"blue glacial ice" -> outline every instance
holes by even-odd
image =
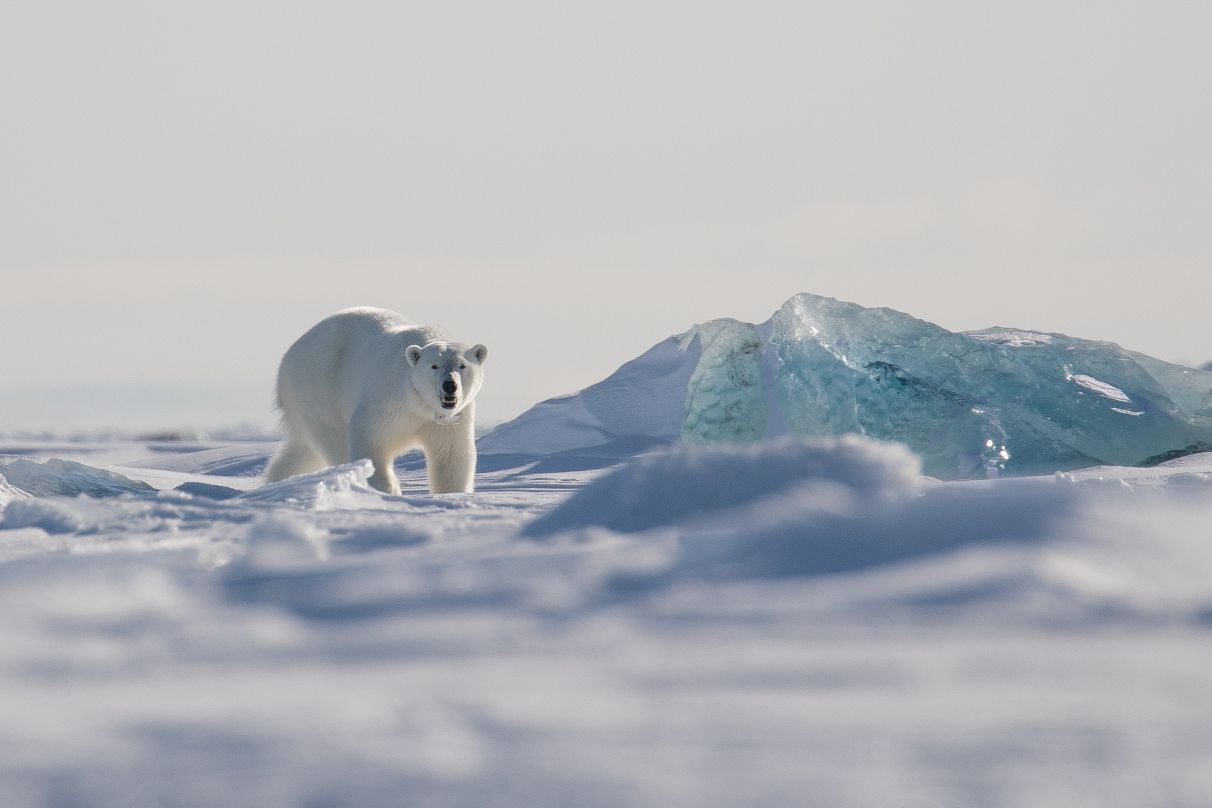
[[[1193,451],[1212,450],[1212,372],[1168,363],[1104,342],[1002,327],[958,334],[892,309],[867,307],[809,294],[793,296],[767,322],[755,325],[728,319],[710,321],[664,341],[611,376],[576,395],[544,402],[481,440],[482,452],[522,453],[582,449],[640,435],[667,442],[708,443],[747,442],[789,433],[816,436],[854,434],[903,443],[922,458],[925,473],[947,479],[1050,472],[1103,464],[1142,465]]]
[[[687,384],[681,432],[683,440],[692,443],[743,442],[760,440],[768,429],[768,412],[762,387],[762,338],[757,326],[729,319],[721,319],[702,324],[694,332],[700,344],[700,356]]]
[[[1165,363],[1109,343],[1003,328],[957,334],[890,309],[871,309],[803,293],[789,300],[773,317],[771,346],[781,361],[775,384],[791,432],[809,434],[857,433],[904,443],[921,455],[928,473],[950,478],[1005,471],[1032,472],[1099,464],[1136,465],[1171,452],[1212,447],[1212,374]]]

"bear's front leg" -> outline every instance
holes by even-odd
[[[471,493],[474,488],[474,479],[477,457],[473,427],[469,424],[445,427],[423,445],[426,458],[427,475],[431,493]]]
[[[474,475],[476,460],[474,448],[470,453],[449,454],[441,458],[427,458],[427,473],[431,494],[451,493],[472,493],[474,486]]]

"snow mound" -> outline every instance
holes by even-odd
[[[367,481],[373,473],[373,466],[369,460],[361,460],[356,462],[333,467],[316,472],[289,478],[234,497],[233,501],[286,505],[316,510],[324,510],[357,508],[380,503],[384,495],[372,487]]]
[[[246,538],[244,555],[229,569],[229,577],[242,577],[252,573],[263,574],[267,571],[275,572],[290,571],[307,566],[311,562],[327,560],[330,556],[327,533],[322,529],[290,514],[270,513],[260,517],[252,523]]]
[[[12,485],[31,495],[38,497],[53,496],[73,496],[84,495],[96,498],[110,497],[125,494],[149,494],[155,491],[152,486],[117,473],[73,461],[54,458],[43,460],[19,459],[0,461],[0,473]]]
[[[0,515],[0,529],[38,528],[49,534],[63,534],[78,533],[89,529],[88,520],[68,502],[59,500],[23,499],[10,502]]]
[[[480,440],[483,453],[543,453],[591,447],[627,436],[698,443],[749,442],[790,433],[818,437],[854,434],[903,443],[922,458],[926,473],[946,480],[1029,474],[1104,464],[1133,465],[1212,447],[1212,372],[1169,364],[1107,343],[999,327],[958,334],[891,309],[865,307],[804,293],[788,300],[769,321],[756,325],[725,319],[697,325],[685,334],[664,341],[605,380],[574,396],[544,402]]]
[[[591,579],[598,598],[628,600],[636,591],[672,593],[712,581],[734,587],[746,581],[813,580],[813,609],[861,615],[968,613],[992,619],[1087,625],[1107,619],[1203,621],[1212,613],[1212,545],[1202,539],[1212,518],[1212,462],[1207,458],[1136,472],[1094,469],[1076,474],[970,483],[942,483],[921,477],[916,459],[901,447],[851,436],[824,441],[784,440],[750,446],[686,447],[639,459],[600,478],[522,530],[525,536],[611,542],[633,533],[632,563]]]
[[[175,486],[173,490],[196,497],[200,497],[218,501],[232,498],[238,496],[242,493],[240,489],[206,483],[188,481]]]
[[[792,437],[757,445],[686,446],[642,458],[594,482],[524,528],[524,535],[535,537],[590,526],[604,527],[617,532],[630,533],[678,523],[712,522],[721,510],[734,509],[793,488],[809,487],[818,494],[815,500],[856,498],[869,503],[900,499],[917,493],[923,485],[918,458],[899,445],[876,442],[850,434],[841,438],[812,440]]]
[[[659,343],[637,358],[625,364],[607,379],[574,395],[544,401],[514,420],[502,425],[478,441],[478,451],[488,454],[516,454],[534,456],[603,445],[616,439],[642,435],[671,441],[681,435],[683,418],[682,404],[700,353],[699,341],[673,336]]]

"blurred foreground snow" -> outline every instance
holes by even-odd
[[[358,463],[258,488],[270,444],[116,444],[0,448],[0,804],[62,806],[733,806],[1206,806],[1212,784],[1212,455],[1196,455],[1152,468],[1099,468],[1047,477],[944,483],[920,475],[919,460],[899,446],[849,438],[656,452],[619,466],[611,447],[526,459],[485,454],[477,494],[430,497],[415,459],[401,462],[404,496],[388,497],[366,486],[367,465]]]

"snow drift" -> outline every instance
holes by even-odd
[[[609,532],[637,535],[651,547],[662,548],[661,561],[621,574],[606,586],[624,591],[664,589],[682,581],[851,577],[834,588],[834,608],[924,609],[936,616],[958,610],[993,618],[1088,623],[1111,618],[1203,620],[1212,613],[1212,545],[1203,538],[1212,519],[1212,454],[1203,454],[1134,474],[1106,469],[1050,477],[947,484],[921,477],[917,460],[900,446],[851,436],[829,440],[785,439],[768,444],[680,448],[638,459],[590,483],[524,529],[523,535],[546,540],[562,534],[591,538]]]
[[[590,447],[634,435],[665,442],[715,443],[756,440],[789,433],[821,437],[854,433],[904,443],[922,458],[926,473],[946,479],[1046,472],[1100,464],[1138,465],[1212,448],[1212,373],[1167,363],[1107,343],[1002,327],[957,334],[891,309],[872,309],[803,293],[788,300],[772,318],[759,326],[726,319],[707,322],[662,342],[603,381],[573,396],[546,401],[480,440],[483,453],[548,452]]]
[[[51,493],[33,497],[9,485],[0,528],[0,804],[111,807],[138,805],[385,805],[528,806],[794,805],[809,796],[843,808],[919,803],[947,808],[987,805],[1205,806],[1212,782],[1206,759],[1212,721],[1212,574],[1212,455],[1193,455],[1147,468],[1100,468],[1046,477],[946,483],[927,478],[905,448],[858,437],[811,439],[792,436],[765,443],[679,446],[602,473],[596,464],[616,449],[575,450],[484,472],[476,495],[389,497],[366,486],[367,463],[355,463],[261,487],[246,472],[264,460],[269,448],[200,446],[171,458],[145,447],[111,448],[74,465],[31,462],[23,480]],[[402,468],[405,491],[425,491],[423,466]]]
[[[854,435],[816,441],[794,438],[748,446],[691,447],[649,455],[612,472],[577,493],[528,525],[523,534],[536,537],[591,525],[627,533],[680,523],[699,525],[714,523],[721,513],[765,497],[777,497],[791,488],[809,486],[816,490],[856,497],[872,505],[917,493],[922,484],[919,460],[900,445],[880,444]]]
[[[27,498],[29,494],[13,486],[0,474],[0,510],[13,500]]]

